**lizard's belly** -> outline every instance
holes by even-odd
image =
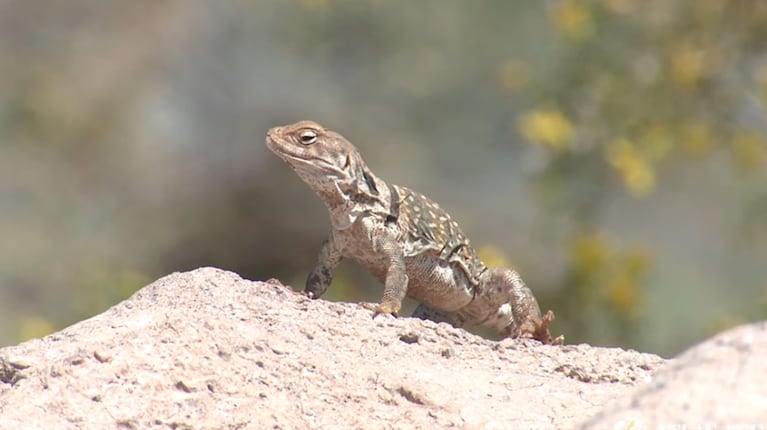
[[[444,311],[454,311],[467,305],[472,301],[474,294],[474,289],[462,268],[456,264],[440,259],[436,252],[427,251],[416,255],[405,257],[406,272],[408,277],[407,296],[432,308]],[[334,232],[334,238],[339,245],[344,256],[353,259],[377,278],[384,284],[389,265],[389,259],[384,255],[375,251],[366,229],[362,222],[358,221],[349,229]]]
[[[439,260],[435,255],[424,254],[406,258],[407,275],[409,279],[407,295],[415,300],[432,308],[447,311],[454,311],[467,305],[472,301],[474,289],[462,269],[451,263]]]
[[[408,277],[407,296],[432,308],[444,311],[454,311],[467,305],[472,301],[474,289],[461,269],[452,264],[440,260],[435,256],[428,253],[405,258],[406,270]],[[381,258],[363,259],[353,258],[384,284],[388,267],[387,262]]]

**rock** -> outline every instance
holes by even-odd
[[[658,371],[650,384],[640,387],[632,394],[611,405],[581,428],[585,429],[627,428],[636,429],[673,428],[678,429],[767,429],[767,321],[732,329],[701,343],[685,352]]]
[[[210,428],[322,428],[336,426],[348,428],[572,428],[592,418],[612,400],[626,398],[638,389],[640,406],[652,407],[649,397],[664,392],[652,375],[666,362],[656,355],[584,345],[550,346],[519,340],[490,341],[451,326],[411,318],[371,317],[371,312],[356,304],[310,300],[274,280],[253,283],[223,270],[207,268],[163,277],[107,311],[47,337],[0,349],[0,428],[48,429],[53,428]],[[747,349],[730,347],[729,373],[713,373],[728,378],[700,392],[712,399],[728,385],[750,377],[751,387],[759,382],[753,372],[757,358],[746,359]],[[681,357],[660,373],[668,381],[700,370]],[[601,414],[589,426],[612,425],[621,415]],[[758,337],[756,331],[748,348],[764,347],[763,327]],[[668,409],[683,404],[667,402]],[[753,408],[753,400],[741,404]]]

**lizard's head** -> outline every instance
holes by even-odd
[[[350,182],[356,179],[358,170],[364,166],[356,148],[341,135],[312,121],[301,121],[294,124],[272,128],[267,132],[266,143],[268,148],[293,168],[311,187],[331,179],[342,182]]]

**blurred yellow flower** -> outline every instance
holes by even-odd
[[[573,239],[570,249],[570,254],[572,269],[575,275],[574,284],[576,293],[586,295],[598,294],[608,305],[623,314],[633,314],[638,310],[641,298],[640,289],[643,278],[651,265],[651,257],[645,250],[638,248],[623,250],[611,246],[602,234],[597,233],[579,235]]]
[[[577,237],[572,241],[570,252],[574,267],[576,271],[582,274],[587,274],[596,272],[604,265],[611,251],[607,242],[601,234],[596,233],[592,234],[584,234]]]
[[[571,147],[574,136],[574,128],[571,122],[563,113],[558,110],[537,110],[527,114],[520,119],[519,125],[520,131],[525,138],[529,141],[542,144],[556,150],[561,150]]]
[[[621,274],[607,281],[606,285],[607,299],[611,306],[620,312],[626,314],[634,312],[639,304],[638,285],[635,278],[629,277]]]
[[[715,145],[715,141],[711,131],[707,125],[703,123],[698,122],[683,125],[680,129],[680,142],[682,147],[688,155],[697,157],[705,155],[713,149]]]
[[[673,135],[667,126],[663,124],[653,124],[643,129],[638,138],[638,147],[642,149],[642,153],[646,155],[650,160],[656,162],[665,159],[671,151],[673,147]]]
[[[637,196],[644,196],[650,194],[654,189],[656,184],[655,173],[652,167],[648,162],[643,154],[641,154],[631,142],[626,139],[618,139],[607,146],[607,160],[621,175],[625,185],[631,193]]]
[[[571,39],[582,39],[593,33],[594,26],[591,12],[584,4],[568,0],[563,0],[552,9],[554,21],[557,29]]]
[[[704,50],[685,45],[679,47],[672,53],[670,61],[671,75],[672,80],[679,86],[685,88],[695,87],[704,77],[705,73],[706,58]]]
[[[753,132],[746,132],[735,136],[732,142],[731,148],[734,161],[741,167],[747,169],[754,169],[764,165],[767,160],[767,139],[763,136],[757,134]]]
[[[511,264],[506,254],[499,248],[495,246],[491,245],[484,245],[479,247],[477,251],[480,258],[488,267],[510,267]]]

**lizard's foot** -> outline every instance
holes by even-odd
[[[542,318],[530,318],[530,322],[534,328],[527,334],[532,338],[537,340],[544,344],[557,345],[563,345],[565,336],[561,335],[553,339],[549,331],[549,327],[555,318],[553,311],[548,310]]]
[[[378,304],[364,302],[360,303],[362,307],[373,311],[373,319],[379,315],[384,314],[389,314],[397,318],[401,305],[400,304],[387,302],[383,302]]]

